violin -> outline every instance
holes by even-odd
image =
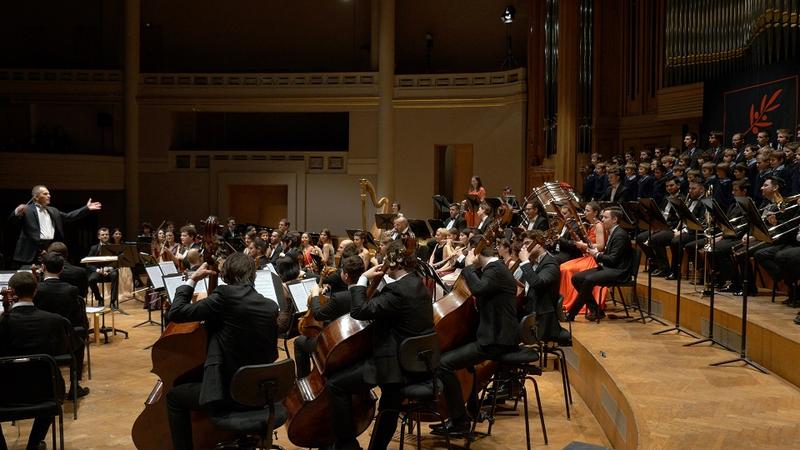
[[[206,220],[202,221],[204,227],[202,239],[203,247],[203,260],[207,265],[208,269],[214,272],[213,275],[209,275],[208,280],[208,295],[210,295],[216,287],[218,283],[218,276],[219,270],[217,266],[217,261],[215,256],[219,248],[219,243],[218,236],[222,230],[222,226],[218,221],[217,216],[209,215]]]
[[[4,314],[8,314],[11,310],[12,305],[17,301],[16,295],[13,289],[8,287],[2,289],[0,293],[2,296],[2,305]]]

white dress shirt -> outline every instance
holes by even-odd
[[[54,239],[54,227],[52,219],[46,208],[40,205],[36,204],[35,206],[36,208],[39,222],[40,232],[39,240],[50,240]]]

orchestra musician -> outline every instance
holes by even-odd
[[[462,273],[471,293],[475,296],[479,317],[479,322],[475,341],[444,353],[441,358],[440,377],[443,384],[449,417],[444,426],[431,425],[433,434],[448,434],[452,436],[460,436],[470,431],[470,420],[455,371],[459,369],[470,368],[483,361],[495,358],[505,353],[516,350],[519,342],[516,299],[517,284],[511,272],[497,256],[491,245],[485,245],[477,255],[471,250],[467,255]],[[484,238],[480,235],[476,235],[469,239],[473,249]]]
[[[94,297],[95,301],[98,306],[103,306],[105,300],[99,289],[99,284],[109,280],[112,286],[110,305],[117,305],[118,295],[118,271],[110,266],[96,266],[87,264],[86,268],[88,272],[88,282]],[[89,251],[88,256],[100,256],[102,246],[107,245],[109,240],[109,231],[107,227],[102,227],[97,231],[98,243],[92,246]]]
[[[482,202],[486,195],[486,191],[479,176],[475,175],[470,178],[470,187],[466,195],[468,195],[477,197],[478,201]],[[465,219],[468,227],[476,227],[477,225],[476,212],[468,208],[465,213]]]
[[[449,207],[449,212],[450,216],[445,224],[445,229],[455,229],[460,230],[466,227],[466,221],[461,213],[461,209],[459,203],[452,203]]]
[[[239,236],[239,234],[237,231],[237,226],[235,218],[229,216],[227,223],[226,229],[223,235],[223,239],[227,240],[231,240]]]
[[[92,202],[90,198],[84,207],[65,213],[50,205],[51,201],[51,195],[47,187],[42,185],[37,185],[32,188],[31,194],[32,198],[27,204],[21,204],[15,208],[10,221],[21,224],[21,230],[15,249],[13,259],[19,265],[29,264],[33,263],[37,255],[44,250],[55,240],[64,240],[64,223],[78,220],[86,216],[89,212],[101,210],[101,202]]]
[[[601,212],[600,206],[595,202],[590,202],[585,205],[584,216],[590,225],[586,229],[588,242],[575,241],[575,246],[585,254],[582,256],[562,263],[560,267],[560,292],[563,297],[563,306],[568,310],[577,299],[578,291],[572,284],[572,276],[581,271],[597,267],[597,263],[592,255],[587,253],[590,245],[600,252],[605,250],[606,233],[602,223],[598,217]],[[605,298],[609,289],[596,286],[593,295],[601,309],[605,309]]]
[[[185,284],[177,288],[174,300],[167,317],[169,321],[180,322],[204,321],[209,333],[207,357],[201,379],[187,380],[175,386],[166,394],[169,423],[174,450],[192,449],[191,410],[204,410],[213,416],[240,409],[230,397],[229,386],[234,373],[242,366],[271,363],[277,359],[277,336],[288,328],[289,318],[280,321],[286,328],[280,329],[278,308],[276,302],[266,298],[254,290],[256,268],[253,259],[242,253],[233,253],[225,260],[221,274],[226,284],[218,286],[209,297],[195,303],[190,302],[197,282],[213,274],[205,262]],[[276,404],[275,408],[282,411],[282,405]]]
[[[358,320],[372,320],[374,332],[372,356],[360,363],[329,375],[326,385],[331,395],[333,428],[336,435],[335,449],[360,449],[356,439],[351,411],[351,393],[360,390],[364,385],[373,386],[378,385],[381,389],[379,411],[385,411],[374,426],[369,449],[386,449],[397,426],[397,410],[401,402],[400,390],[404,383],[417,381],[401,370],[399,359],[400,344],[404,339],[434,332],[433,310],[428,291],[415,271],[416,257],[408,254],[402,241],[396,240],[388,246],[385,266],[376,266],[363,273],[355,284],[350,286],[351,302],[350,316]],[[367,287],[375,277],[381,277],[385,284],[378,294],[367,300]],[[384,274],[383,267],[389,267]]]
[[[524,206],[524,212],[527,225],[523,228],[527,231],[536,230],[546,231],[549,227],[548,219],[544,211],[544,209],[538,201],[528,201]]]
[[[359,256],[363,261],[364,266],[365,270],[369,267],[370,261],[370,255],[369,251],[365,246],[366,232],[362,231],[356,231],[353,236],[353,242],[355,246]],[[401,218],[396,219],[400,220]]]
[[[614,202],[622,202],[629,201],[632,197],[631,193],[622,181],[624,170],[617,166],[613,166],[608,169],[608,179],[609,185],[601,199],[601,201]]]
[[[669,201],[670,198],[675,199],[679,198],[679,185],[677,180],[673,176],[667,180],[665,187],[668,197],[661,203],[660,208],[668,226],[666,229],[651,233],[647,231],[640,232],[636,238],[636,242],[651,262],[649,268],[652,276],[667,276],[671,274],[670,268],[666,253],[666,248],[669,244],[674,236],[673,230],[677,228],[680,222],[679,218],[672,205]]]
[[[633,253],[628,233],[618,225],[619,218],[623,213],[620,208],[613,207],[605,209],[602,213],[602,222],[604,229],[608,229],[608,239],[603,253],[594,248],[588,248],[587,252],[597,260],[598,267],[576,273],[572,278],[572,283],[578,292],[578,297],[568,311],[567,320],[572,321],[585,304],[588,309],[587,319],[591,321],[599,320],[605,316],[603,310],[598,307],[598,303],[594,297],[594,288],[598,285],[612,281],[621,281],[627,276],[629,263]]]
[[[537,318],[537,336],[543,339],[563,341],[567,339],[558,319],[557,312],[559,306],[559,289],[561,277],[558,261],[545,250],[545,234],[539,230],[534,230],[526,233],[519,255],[525,292],[524,315],[535,313]],[[533,246],[529,251],[529,245]]]
[[[770,174],[766,179],[762,189],[762,194],[770,203],[763,211],[765,222],[768,227],[775,226],[793,217],[797,213],[787,211],[780,193],[784,180],[774,174]],[[767,271],[771,277],[774,283],[779,283],[783,278],[783,271],[778,264],[777,255],[780,251],[796,246],[796,241],[791,233],[787,233],[783,237],[772,243],[763,246],[753,251],[753,257],[757,263]],[[742,241],[749,239],[749,237],[743,237]]]
[[[673,230],[673,237],[670,242],[671,254],[673,255],[670,274],[666,276],[666,280],[676,280],[680,275],[679,266],[681,262],[677,256],[679,253],[679,247],[685,247],[698,239],[700,236],[691,231],[684,225],[679,225],[679,229]],[[696,177],[690,181],[687,206],[692,215],[705,227],[705,207],[700,200],[705,196],[704,184],[701,179]],[[694,261],[694,247],[691,247],[692,254],[685,248],[683,249],[686,253],[690,261]]]
[[[351,304],[351,295],[348,289],[327,294],[327,301],[323,304],[320,300],[321,291],[318,285],[314,285],[311,292],[310,307],[315,320],[322,322],[327,326],[332,321],[350,312]],[[310,372],[310,363],[317,341],[316,337],[311,337],[300,335],[293,341],[297,374],[297,378],[305,378]],[[363,263],[358,256],[349,256],[343,260],[341,278],[345,284],[352,285],[361,275],[364,271]]]
[[[320,233],[318,245],[321,249],[322,258],[322,262],[323,266],[334,266],[334,258],[335,250],[333,246],[331,233],[328,228],[324,228]]]
[[[491,205],[485,201],[482,201],[475,215],[476,219],[476,223],[475,227],[478,233],[483,233],[490,224],[494,216],[494,210]]]
[[[64,260],[64,267],[59,277],[62,280],[78,288],[78,295],[86,299],[87,297],[89,288],[88,275],[87,271],[82,267],[75,266],[69,263],[68,258],[69,258],[67,246],[64,243],[55,241],[47,247],[47,253],[54,252],[60,254]]]
[[[64,341],[71,323],[59,315],[39,309],[34,305],[33,300],[37,287],[37,282],[30,271],[16,272],[9,280],[9,286],[15,294],[10,312],[0,317],[0,356],[18,356],[38,354],[46,354],[52,356],[64,354],[68,344]],[[28,450],[46,448],[44,441],[53,417],[46,415],[35,417],[26,446]],[[34,398],[48,398],[52,396],[52,387],[34,385],[35,392],[29,394]],[[57,396],[63,400],[65,390],[64,381],[60,371],[56,371],[55,381]],[[7,449],[5,439],[0,428],[0,448]],[[6,389],[13,389],[13,385],[8,385]],[[13,380],[3,380],[9,383]]]
[[[393,221],[394,227],[391,233],[392,239],[409,238],[415,238],[415,236],[411,229],[407,218],[403,217],[398,217]]]

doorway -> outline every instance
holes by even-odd
[[[453,144],[451,145],[434,145],[435,156],[434,160],[435,164],[434,171],[434,193],[445,196],[450,202],[457,202],[462,200],[469,189],[471,178],[473,174],[473,144]]]
[[[228,185],[228,202],[230,215],[240,223],[249,223],[276,227],[280,220],[287,217],[288,209],[288,185]]]

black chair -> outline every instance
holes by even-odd
[[[24,356],[6,357],[0,358],[0,378],[14,388],[0,389],[0,422],[14,421],[46,416],[52,417],[52,447],[56,449],[56,417],[58,417],[60,440],[60,448],[64,450],[63,412],[62,408],[64,389],[56,362],[51,356],[42,354]]]
[[[490,436],[497,404],[497,391],[500,385],[517,386],[519,389],[515,396],[515,407],[520,400],[523,402],[527,449],[531,450],[528,411],[526,381],[529,380],[533,383],[545,445],[549,443],[541,403],[538,384],[534,377],[543,374],[540,366],[536,365],[541,359],[536,347],[540,340],[536,337],[537,319],[535,314],[529,314],[522,319],[520,325],[521,344],[519,350],[504,354],[493,360],[499,363],[495,374],[491,380],[491,388],[487,388],[483,391],[480,404],[484,404],[487,391],[492,391],[492,405],[488,414],[489,426],[486,434]],[[473,433],[478,420],[474,420],[472,427]]]
[[[295,365],[293,360],[289,358],[270,364],[244,366],[238,369],[231,380],[230,393],[232,399],[241,406],[241,410],[216,412],[211,415],[211,421],[215,426],[239,434],[245,435],[246,439],[240,439],[235,448],[254,448],[250,436],[258,435],[257,448],[281,448],[272,444],[274,430],[284,424],[287,418],[286,412],[280,404],[287,396],[295,383]],[[219,443],[216,448],[231,448],[231,443]]]
[[[628,271],[628,275],[625,280],[617,282],[608,282],[601,285],[604,287],[610,288],[613,300],[615,289],[619,292],[620,299],[623,305],[626,317],[630,319],[629,309],[634,309],[633,305],[629,306],[625,299],[622,289],[624,287],[631,287],[636,305],[635,307],[639,312],[642,323],[646,322],[639,300],[636,288],[637,288],[639,267],[641,254],[641,250],[634,247],[632,257],[629,261]]]
[[[420,416],[424,414],[437,417],[444,427],[444,419],[437,410],[436,401],[439,395],[443,390],[443,385],[437,376],[441,354],[438,334],[434,332],[429,334],[407,338],[401,343],[399,356],[401,369],[411,377],[419,377],[422,381],[405,385],[401,391],[401,396],[405,400],[400,409],[392,412],[399,412],[401,420],[400,449],[404,449],[405,433],[406,426],[410,428],[415,420],[417,424],[417,449],[421,449],[421,435]],[[449,436],[445,435],[447,448],[451,448]],[[393,410],[382,410],[378,416],[379,420],[380,415]]]
[[[558,361],[562,380],[567,418],[571,420],[570,406],[573,402],[572,399],[568,368],[565,353],[563,347],[572,347],[572,323],[566,320],[566,312],[563,306],[563,296],[559,296],[555,312],[560,323],[568,323],[569,330],[563,330],[563,336],[558,336],[557,338],[541,336],[537,329],[536,335],[539,340],[538,346],[541,358],[540,363],[540,367],[547,367],[547,355],[554,355]]]
[[[55,355],[53,358],[59,367],[69,367],[70,379],[72,383],[70,390],[72,392],[73,412],[73,420],[77,420],[78,400],[78,372],[77,361],[74,354],[74,349],[75,329],[67,318],[63,318],[65,334],[64,341],[66,347],[63,354]]]

